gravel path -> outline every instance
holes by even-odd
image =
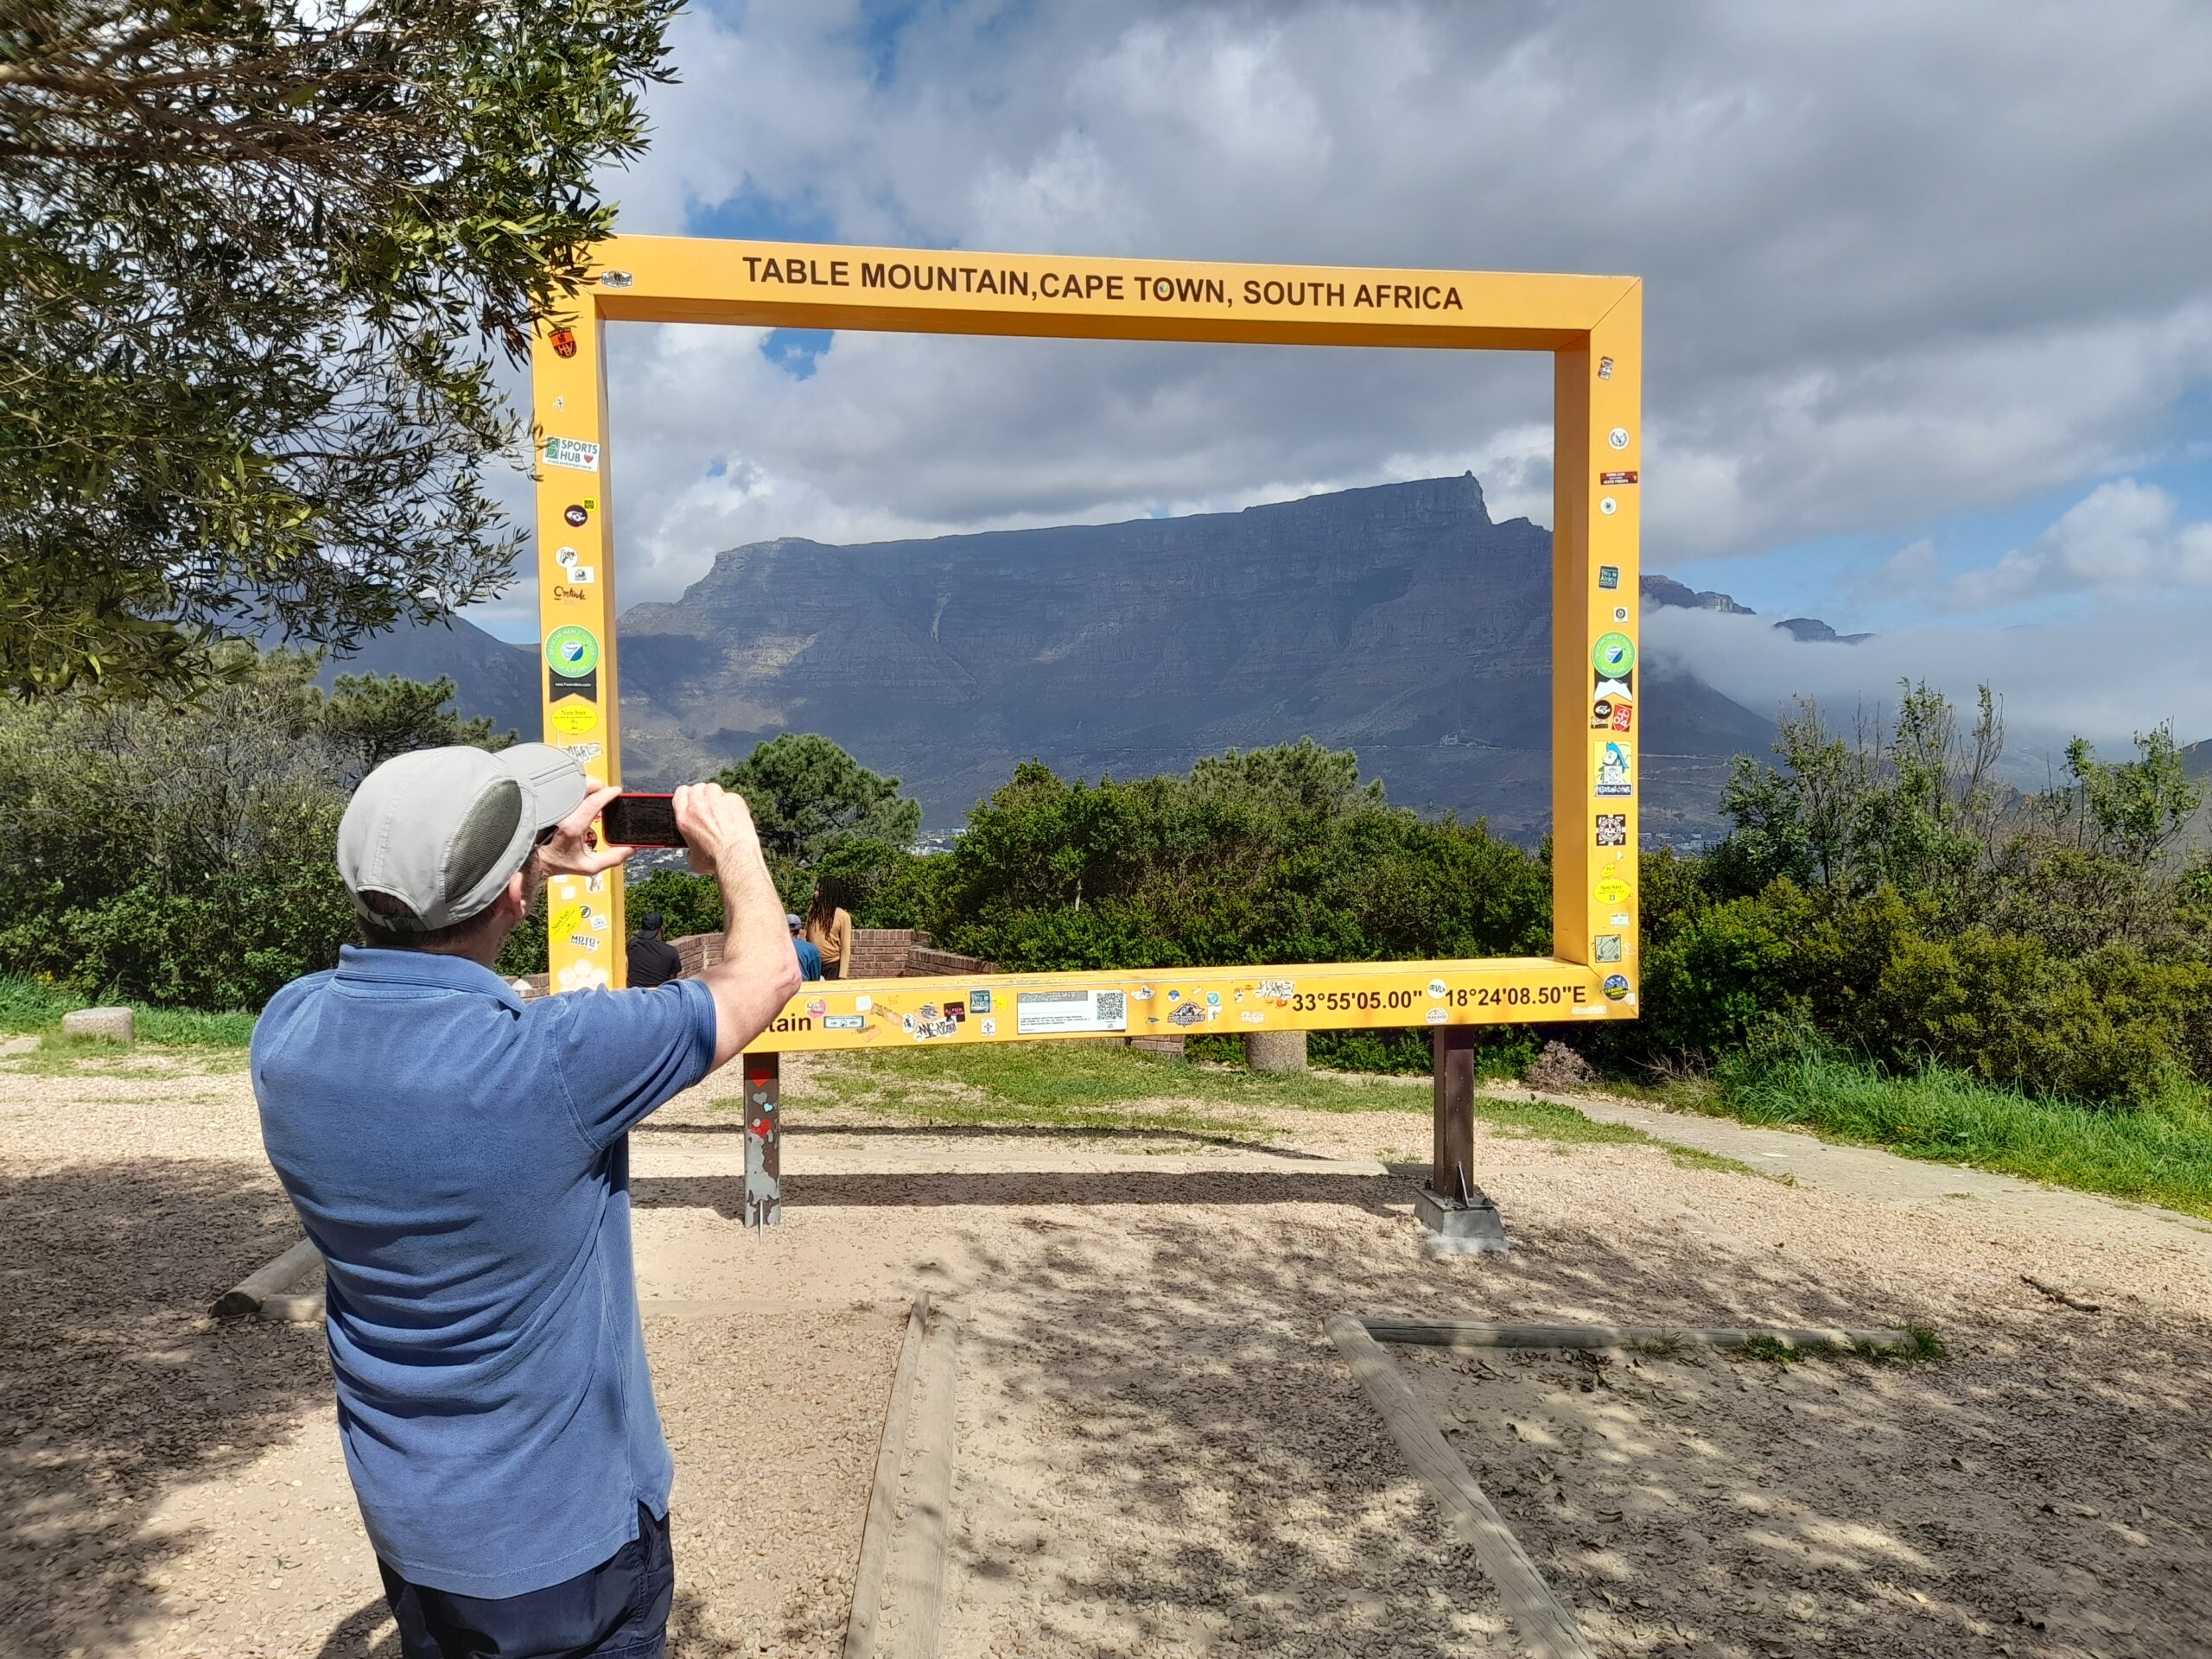
[[[763,1238],[736,1228],[740,1137],[712,1080],[634,1137],[639,1270],[659,1388],[678,1461],[679,1656],[833,1653],[906,1298],[928,1286],[963,1319],[947,1655],[1510,1653],[1489,1590],[1438,1521],[1319,1331],[1329,1313],[1388,1308],[1503,1320],[1929,1325],[1955,1357],[1923,1370],[1643,1357],[1588,1381],[1564,1362],[1410,1363],[1478,1473],[1505,1471],[1501,1504],[1606,1654],[1839,1650],[1889,1654],[2201,1655],[2207,1646],[2212,1277],[2196,1246],[2148,1224],[2090,1241],[2051,1238],[2031,1211],[1832,1191],[1674,1164],[1657,1148],[1481,1136],[1478,1163],[1520,1248],[1509,1258],[1429,1258],[1394,1166],[1427,1147],[1426,1099],[1409,1090],[1407,1113],[1270,1114],[1271,1151],[1184,1137],[918,1130],[836,1108],[834,1069],[789,1065],[786,1224]],[[211,1324],[198,1310],[295,1235],[264,1164],[243,1076],[136,1060],[100,1075],[41,1076],[0,1056],[0,1205],[11,1318],[0,1325],[0,1652],[388,1656],[372,1572],[337,1461],[320,1341],[314,1331]],[[2021,1275],[2112,1287],[2094,1315],[2059,1306]],[[1570,1446],[1536,1472],[1508,1418]]]

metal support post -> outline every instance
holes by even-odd
[[[1416,1195],[1416,1215],[1427,1232],[1432,1249],[1440,1254],[1503,1252],[1510,1249],[1495,1205],[1471,1179],[1473,1149],[1472,1103],[1478,1028],[1471,1026],[1444,1026],[1433,1028],[1433,1160],[1429,1184]]]
[[[779,1147],[780,1116],[780,1055],[747,1052],[741,1058],[745,1093],[745,1173],[742,1219],[746,1227],[757,1229],[780,1224],[781,1199]]]

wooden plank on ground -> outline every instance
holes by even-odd
[[[1719,1347],[1742,1347],[1762,1338],[1802,1349],[1863,1347],[1909,1351],[1916,1343],[1910,1332],[1890,1328],[1691,1327],[1662,1325],[1510,1325],[1382,1313],[1359,1316],[1358,1324],[1379,1341],[1465,1349],[1517,1348],[1601,1349],[1644,1344],[1684,1344]]]
[[[887,1577],[894,1639],[889,1650],[898,1659],[937,1659],[948,1558],[956,1419],[957,1324],[946,1310],[937,1306],[929,1313],[918,1363],[912,1478],[907,1486],[907,1502]]]
[[[283,1292],[309,1271],[321,1258],[312,1242],[302,1238],[282,1255],[254,1272],[217,1300],[211,1310],[217,1318],[240,1317],[258,1313],[264,1299]]]
[[[842,1649],[843,1659],[872,1659],[884,1592],[886,1567],[897,1522],[897,1499],[924,1333],[930,1309],[927,1292],[915,1297],[888,1396],[884,1427],[863,1529],[853,1599]]]
[[[1478,1565],[1497,1587],[1522,1646],[1538,1659],[1595,1659],[1571,1613],[1557,1598],[1465,1465],[1451,1447],[1389,1357],[1360,1321],[1350,1315],[1337,1315],[1326,1328],[1381,1415],[1385,1426],[1442,1510],[1452,1532],[1471,1546]]]

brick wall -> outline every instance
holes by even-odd
[[[844,977],[860,979],[931,976],[969,976],[997,973],[996,964],[938,949],[930,933],[917,930],[855,929],[851,956]]]
[[[908,956],[918,944],[925,948],[933,943],[928,935],[912,930],[854,929],[849,956],[842,976],[857,980],[906,976]]]
[[[720,961],[723,953],[725,935],[716,932],[679,937],[670,941],[679,955],[679,976],[695,976],[704,968]]]
[[[930,933],[916,930],[854,930],[852,959],[845,978],[867,979],[925,976],[968,976],[996,974],[995,963],[938,949]],[[725,936],[718,932],[679,937],[668,941],[678,951],[681,976],[692,976],[721,958]],[[513,982],[525,1000],[547,995],[547,976],[538,975]]]

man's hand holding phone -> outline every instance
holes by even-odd
[[[671,803],[694,873],[714,874],[721,889],[728,928],[723,957],[698,974],[716,1000],[715,1065],[725,1063],[767,1027],[801,987],[799,970],[784,921],[784,908],[766,866],[749,808],[742,797],[709,781],[677,789]]]
[[[745,798],[714,782],[683,785],[673,795],[674,817],[687,849],[691,869],[697,874],[717,874],[732,856],[759,855],[758,834]]]
[[[621,791],[618,787],[603,787],[588,793],[575,811],[561,822],[536,851],[540,868],[547,875],[594,876],[624,862],[631,853],[629,846],[595,846],[592,832],[594,822]]]

